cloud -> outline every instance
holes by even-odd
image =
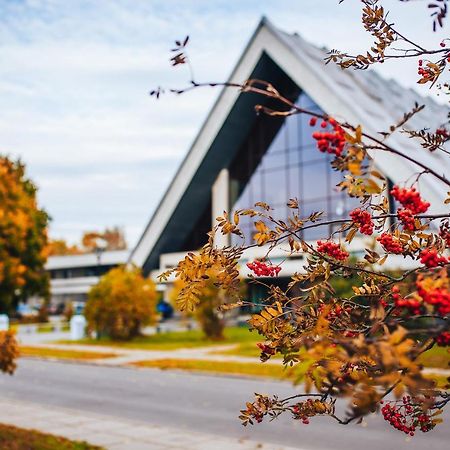
[[[75,241],[84,229],[118,224],[124,226],[131,244],[136,241],[199,129],[219,91],[203,90],[180,97],[168,96],[158,102],[148,97],[148,91],[161,84],[172,86],[184,85],[188,77],[185,68],[170,69],[168,58],[173,40],[191,34],[190,52],[198,79],[223,80],[228,76],[262,15],[266,15],[278,26],[288,31],[297,31],[313,43],[354,51],[363,50],[370,41],[359,23],[359,8],[350,0],[339,6],[335,0],[302,0],[233,2],[222,0],[73,0],[16,0],[0,4],[0,152],[22,158],[27,164],[30,175],[40,187],[39,200],[53,218],[51,234]],[[396,2],[392,7],[392,17],[398,17],[402,29],[413,31],[416,38],[434,46],[442,37],[429,32],[431,25],[426,8]],[[415,86],[415,62],[411,61],[409,76],[396,65],[385,65],[381,72],[409,86]],[[419,34],[417,25],[426,30]]]

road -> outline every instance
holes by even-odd
[[[260,442],[280,444],[311,450],[380,450],[403,450],[441,450],[445,449],[450,441],[450,429],[447,422],[434,431],[426,435],[420,434],[411,439],[393,430],[379,418],[369,416],[365,426],[355,425],[344,427],[327,418],[315,418],[308,426],[282,417],[276,421],[245,428],[241,426],[237,418],[239,409],[251,398],[253,392],[276,393],[283,396],[292,395],[292,387],[287,383],[155,370],[111,367],[21,359],[15,376],[0,376],[0,396],[9,399],[16,399],[51,406],[60,406],[76,410],[107,415],[123,419],[145,421],[152,424],[239,438],[245,438]],[[446,413],[445,421],[450,420],[450,414]]]

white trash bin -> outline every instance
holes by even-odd
[[[70,320],[70,336],[71,340],[79,340],[85,337],[85,333],[86,321],[85,317],[82,315],[74,315]]]
[[[5,314],[0,314],[0,331],[5,331],[9,330],[9,317]]]

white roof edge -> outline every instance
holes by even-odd
[[[77,255],[70,255],[50,256],[47,261],[45,268],[46,270],[65,269],[83,267],[95,266],[99,264],[102,265],[106,265],[125,264],[129,258],[130,252],[129,250],[119,250],[115,251],[105,251],[100,254],[100,260],[96,253],[89,253]]]

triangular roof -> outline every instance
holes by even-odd
[[[413,128],[436,127],[445,122],[450,109],[437,103],[428,97],[422,97],[413,90],[403,88],[396,81],[384,79],[372,70],[361,71],[343,70],[334,64],[324,65],[325,51],[309,43],[296,34],[291,35],[275,28],[267,19],[263,18],[234,69],[228,81],[241,83],[250,78],[258,78],[273,82],[293,83],[308,94],[322,110],[335,117],[356,124],[361,124],[364,130],[373,135],[386,130],[414,106],[415,102],[427,105],[424,110],[412,118],[408,125]],[[217,100],[130,257],[130,261],[148,270],[158,267],[159,254],[183,250],[177,247],[183,239],[182,234],[177,241],[177,232],[190,221],[195,224],[209,198],[211,186],[221,169],[231,163],[234,153],[250,130],[254,114],[253,106],[263,100],[225,87]],[[397,133],[389,138],[390,145],[425,163],[441,174],[450,173],[450,162],[440,152],[432,154],[423,150],[417,142]],[[417,172],[417,166],[385,152],[376,152],[372,157],[377,168],[394,182],[403,182]],[[431,177],[424,177],[420,180],[423,196],[436,205],[442,204],[445,193],[443,184]]]

